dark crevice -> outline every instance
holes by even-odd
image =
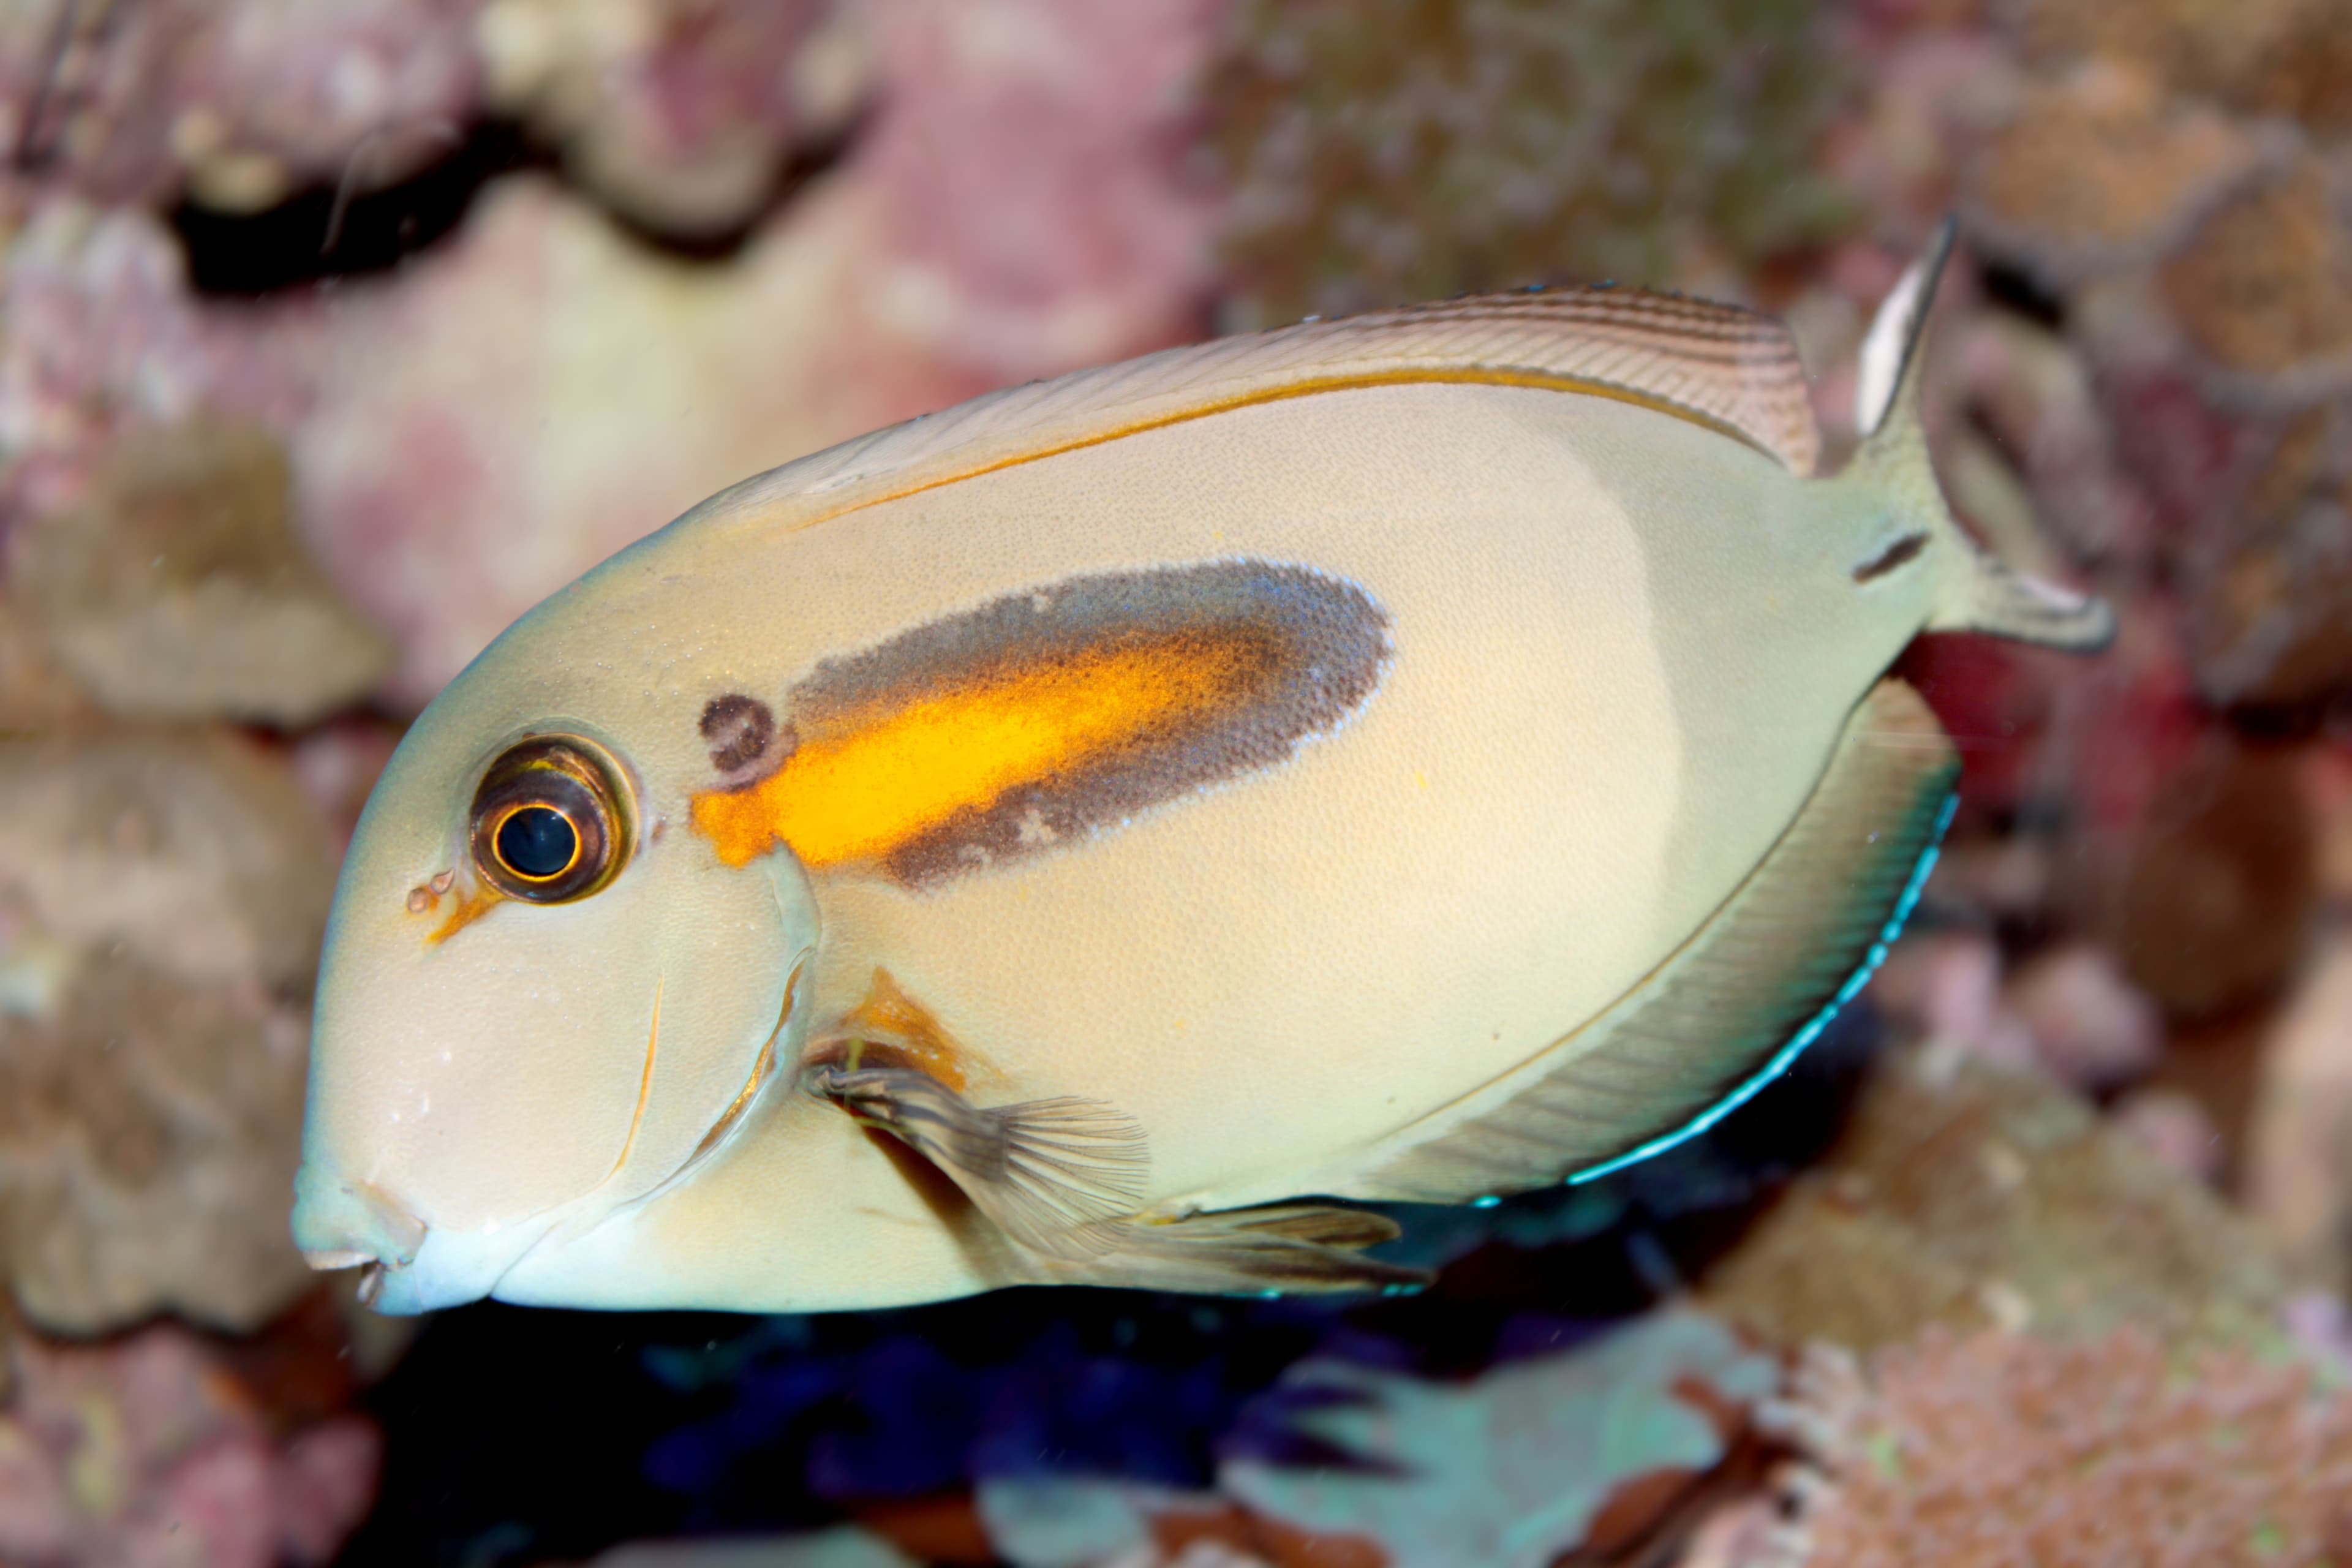
[[[501,176],[530,170],[561,172],[562,158],[512,121],[488,118],[451,134],[450,150],[415,174],[388,186],[356,193],[337,184],[312,185],[258,213],[227,213],[183,200],[169,216],[186,254],[192,285],[203,296],[248,298],[310,287],[328,279],[383,275],[457,231],[486,184]],[[722,262],[737,257],[754,232],[814,179],[840,163],[864,126],[861,118],[823,140],[793,151],[763,199],[743,221],[710,232],[688,235],[656,227],[624,212],[603,208],[617,226],[647,247],[681,259]]]
[[[1991,300],[2054,331],[2063,331],[2067,308],[2062,297],[2022,268],[2002,263],[1987,261],[1982,267],[1980,276],[1985,295]]]
[[[224,213],[184,200],[169,216],[186,254],[192,285],[200,295],[250,297],[301,288],[325,279],[383,274],[456,231],[488,180],[520,169],[554,167],[552,156],[536,147],[512,121],[483,121],[464,131],[447,153],[396,184],[356,194],[332,184],[313,185],[265,210],[248,214]]]

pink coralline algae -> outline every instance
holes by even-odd
[[[531,603],[719,488],[835,441],[1008,384],[1147,351],[1197,335],[1206,315],[1215,202],[1191,168],[1192,83],[1206,53],[1219,0],[1147,0],[1108,8],[1064,0],[974,0],[950,7],[893,0],[856,7],[854,38],[811,7],[784,17],[729,6],[614,3],[621,37],[598,93],[666,92],[721,68],[727,40],[748,28],[809,79],[806,94],[857,97],[870,74],[874,103],[839,162],[763,216],[724,264],[663,254],[544,175],[493,181],[457,235],[386,275],[246,305],[193,298],[172,235],[138,210],[92,208],[52,189],[33,201],[8,255],[0,352],[0,526],[77,505],[108,445],[129,430],[208,416],[251,418],[279,435],[293,463],[297,528],[332,577],[403,646],[394,699],[420,703]],[[511,51],[533,8],[505,0],[479,26]],[[559,100],[580,58],[559,54],[540,86]]]
[[[479,72],[469,32],[478,0],[274,0],[225,5],[206,0],[159,0],[140,4],[38,0],[12,6],[0,22],[0,137],[26,164],[85,195],[115,204],[166,202],[182,194],[239,211],[267,206],[303,183],[341,181],[361,191],[400,178],[453,144],[478,91]]]
[[[770,205],[796,150],[838,136],[871,86],[871,55],[850,7],[815,0],[491,0],[476,26],[492,105],[526,119],[539,135],[562,147],[568,174],[615,210],[656,231],[688,238],[724,234],[751,221]]]
[[[381,1444],[373,1427],[357,1417],[338,1417],[283,1438],[200,1340],[177,1328],[159,1325],[111,1344],[66,1348],[22,1339],[15,1345],[16,1397],[0,1415],[0,1560],[25,1568],[107,1563],[111,1568],[258,1568],[326,1562],[373,1501]]]
[[[1082,0],[978,0],[946,7],[914,0],[877,0],[867,7],[888,103],[854,158],[851,177],[874,185],[886,201],[884,269],[872,282],[877,317],[992,383],[1015,381],[1199,335],[1213,279],[1210,244],[1221,197],[1190,156],[1202,111],[1192,93],[1225,0],[1138,0],[1110,7]]]
[[[2084,1093],[2107,1089],[2140,1078],[2157,1064],[2163,1042],[2162,1021],[2151,1000],[2125,978],[2107,949],[2084,942],[2045,950],[2008,972],[1997,943],[1979,933],[1946,932],[1916,938],[1895,950],[1873,989],[1874,1000],[1904,1032],[1962,1046],[1973,1054],[2012,1067],[2033,1066]]]
[[[1801,1373],[1795,1398],[1778,1416],[1820,1468],[1798,1490],[1808,1550],[1801,1562],[1822,1568],[1875,1568],[1927,1563],[1948,1568],[2040,1563],[2085,1568],[2215,1568],[2234,1564],[2315,1568],[2352,1553],[2352,1394],[2322,1389],[2306,1363],[2262,1362],[2238,1351],[2173,1354],[2147,1331],[2129,1325],[2085,1341],[2060,1342],[1991,1330],[1963,1337],[1938,1327],[1862,1367],[1848,1354],[1816,1351]]]
[[[100,209],[68,195],[41,201],[8,241],[0,290],[0,531],[20,518],[60,511],[81,501],[99,454],[119,435],[145,426],[178,425],[205,413],[247,416],[283,431],[306,413],[310,400],[308,310],[211,307],[190,295],[184,259],[173,237],[157,219],[132,208]]]
[[[394,280],[350,287],[336,298],[314,407],[291,438],[302,510],[325,566],[404,646],[397,695],[421,701],[516,616],[574,575],[724,486],[828,444],[991,388],[1157,348],[1196,333],[1209,281],[1210,205],[1182,169],[1187,80],[1205,47],[1210,6],[1202,0],[1165,0],[1103,8],[1055,0],[980,0],[950,7],[884,3],[867,10],[885,96],[845,161],[755,231],[730,264],[718,268],[653,253],[569,193],[537,176],[506,180],[486,190],[466,230]]]

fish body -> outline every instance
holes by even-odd
[[[1932,266],[1874,335],[1879,433],[1843,474],[1817,479],[1801,375],[1778,327],[1743,312],[1648,295],[1584,290],[1466,300],[1209,345],[1003,394],[823,453],[725,491],[531,611],[427,709],[376,788],[347,862],[322,969],[296,1237],[321,1266],[369,1262],[379,1306],[411,1310],[483,1294],[551,1305],[812,1310],[924,1300],[1035,1279],[1232,1290],[1394,1285],[1403,1275],[1361,1254],[1383,1222],[1301,1197],[1470,1199],[1569,1177],[1662,1144],[1744,1091],[1874,965],[1948,809],[1949,742],[1887,668],[1922,628],[1971,626],[2087,647],[2105,634],[2098,606],[2007,575],[1957,532],[1925,464],[1912,367]]]

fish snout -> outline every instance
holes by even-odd
[[[373,1184],[345,1180],[306,1163],[298,1175],[292,1229],[294,1240],[310,1268],[323,1272],[370,1264],[399,1269],[413,1262],[426,1235],[428,1227]]]

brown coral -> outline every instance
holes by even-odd
[[[2202,695],[2220,704],[2273,707],[2315,706],[2352,689],[2352,398],[2249,427],[2244,502],[2184,542],[2180,551],[2183,582],[2189,592],[2189,651]]]
[[[40,628],[52,658],[111,713],[129,718],[178,721],[226,717],[296,726],[362,697],[390,668],[389,641],[350,609],[302,552],[292,527],[288,462],[278,442],[254,423],[198,418],[178,426],[127,431],[104,453],[81,507],[14,530],[9,538],[7,591],[18,613]]]
[[[250,1327],[284,1306],[308,1279],[285,1228],[302,1100],[306,994],[332,875],[323,831],[285,766],[228,738],[166,735],[0,742],[0,1277],[41,1324],[77,1332],[109,1329],[169,1308],[224,1326]]]
[[[2305,158],[2283,174],[2231,199],[2162,268],[2160,285],[2165,302],[2190,346],[2221,371],[2328,386],[2352,378],[2352,236],[2336,218],[2326,171],[2315,158]]]
[[[1565,277],[1680,286],[1738,277],[1759,258],[1818,240],[1840,226],[1846,209],[1812,157],[1845,83],[1822,8],[1780,0],[1604,0],[1566,6],[1541,0],[1318,0],[1297,5],[1260,0],[1239,6],[1207,89],[1213,141],[1234,189],[1227,236],[1235,316],[1244,326]]]
[[[1875,1360],[1865,1380],[1849,1361],[1816,1356],[1802,1376],[1792,1425],[1828,1472],[1829,1485],[1811,1492],[1805,1510],[1811,1564],[1846,1568],[1930,1563],[1947,1568],[2034,1563],[2066,1568],[2219,1568],[2225,1564],[2321,1565],[2352,1550],[2352,1395],[2318,1391],[2312,1370],[2302,1363],[2266,1364],[2239,1351],[2174,1356],[2147,1330],[2127,1325],[2096,1338],[2065,1343],[1992,1330],[1964,1337],[1939,1327]]]
[[[2223,729],[2203,736],[2127,840],[2102,849],[2115,880],[2104,907],[2081,911],[2120,954],[2127,976],[2177,1017],[2211,1016],[2276,994],[2291,978],[2303,955],[2317,894],[2313,865],[2314,831],[2302,791],[2297,753],[2291,748],[2243,741]]]
[[[2275,154],[2278,140],[2233,122],[2208,106],[2168,101],[2157,80],[2144,70],[2101,61],[2055,80],[2024,86],[2009,121],[1987,141],[1969,184],[1976,229],[2002,248],[2030,257],[2043,277],[2063,281],[2119,263],[2147,259],[2171,245],[2227,191]]]
[[[166,732],[0,742],[0,886],[22,900],[35,922],[68,945],[96,951],[118,945],[193,983],[256,986],[294,996],[306,991],[324,923],[334,870],[322,831],[290,773],[270,754],[229,736]]]
[[[2298,117],[2316,130],[2338,129],[2352,120],[2352,6],[2344,0],[2243,0],[2220,6],[2204,0],[2019,0],[2008,7],[2027,57],[2037,61],[2074,59],[2089,56],[2131,61],[2154,71],[2175,91],[2208,97],[2239,110]]]
[[[2270,1344],[2286,1287],[2275,1262],[2211,1193],[2105,1126],[2090,1105],[2040,1077],[1929,1051],[1898,1056],[1874,1075],[1844,1137],[1702,1282],[1700,1302],[1778,1343],[1823,1340],[1865,1351],[1904,1342],[1931,1321],[1966,1328],[2027,1322],[2053,1332],[2094,1333],[2133,1321],[2185,1342]]]
[[[2249,1131],[2245,1201],[2281,1252],[2304,1272],[2340,1290],[2352,1283],[2345,1248],[2352,1231],[2352,942],[2342,931],[2330,932],[2293,1001],[2268,1025]]]
[[[285,1229],[295,1163],[307,1033],[299,1011],[217,988],[194,986],[133,961],[101,954],[86,959],[45,1018],[0,1017],[0,1271],[31,1317],[51,1328],[87,1333],[170,1310],[205,1322],[245,1328],[267,1320],[310,1283]]]

